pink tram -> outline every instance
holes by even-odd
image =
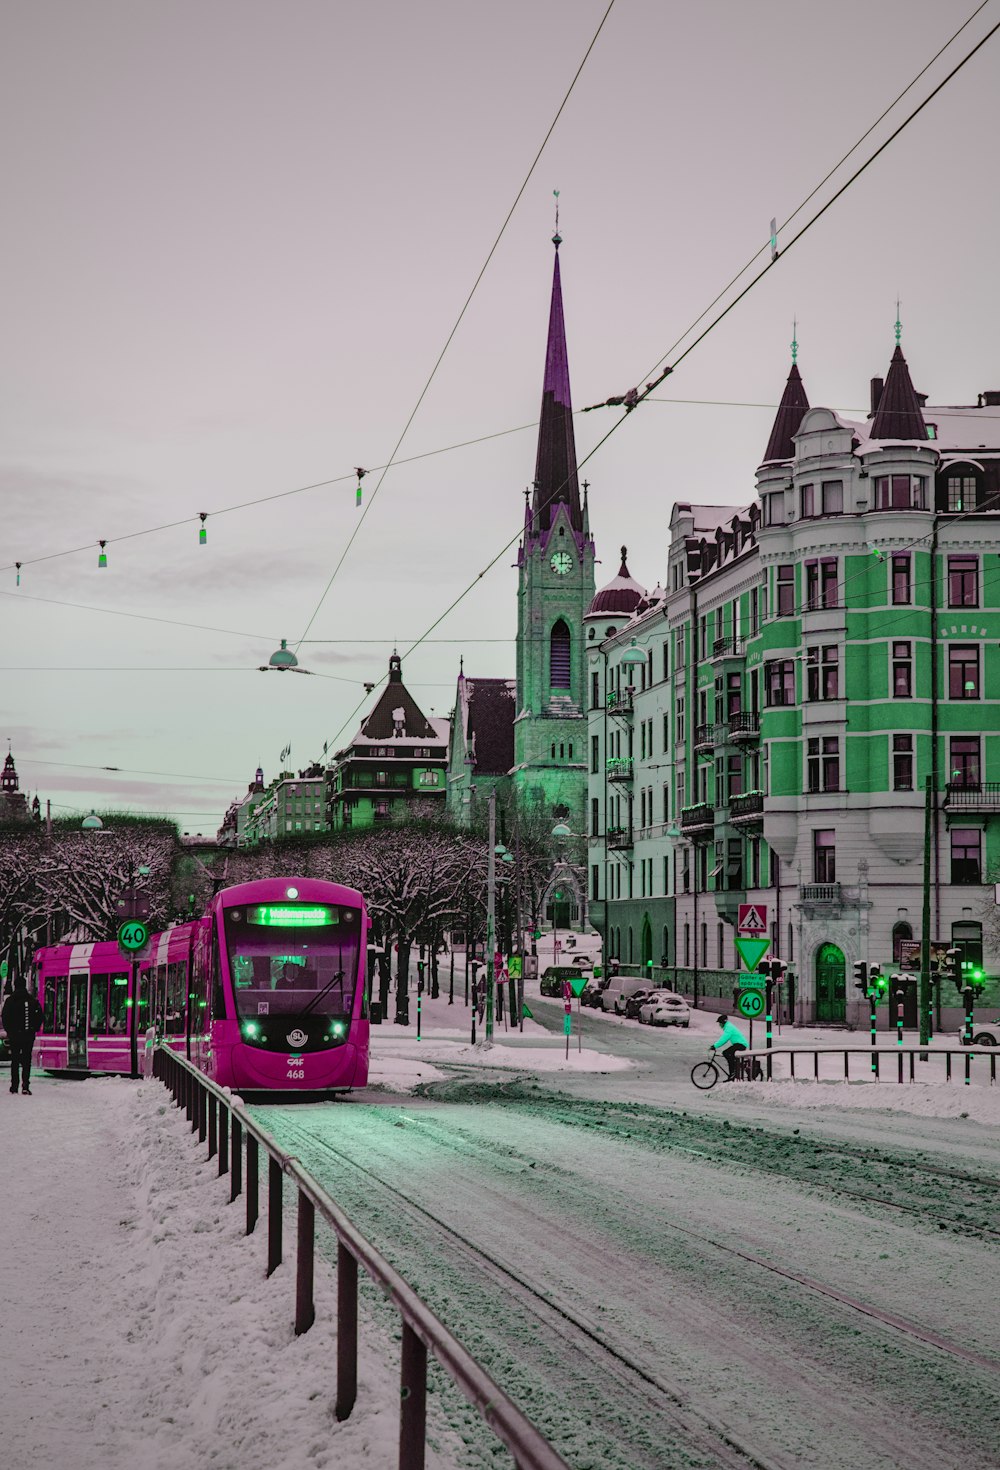
[[[65,945],[39,949],[35,956],[37,991],[45,1016],[36,1044],[36,1063],[43,1069],[74,1073],[130,1073],[136,1051],[141,1057],[149,1028],[220,1084],[238,1090],[345,1092],[367,1084],[369,1045],[366,945],[370,923],[361,893],[337,884],[303,878],[281,878],[244,883],[216,893],[204,917],[153,935],[139,959],[126,961],[115,942]]]

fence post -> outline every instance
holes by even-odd
[[[400,1439],[398,1470],[425,1470],[426,1394],[427,1354],[426,1347],[408,1322],[404,1320],[402,1331]]]
[[[234,1202],[242,1190],[242,1126],[235,1113],[231,1113],[231,1177],[230,1202]]]
[[[314,1275],[314,1223],[315,1211],[312,1203],[300,1188],[298,1195],[295,1334],[301,1335],[309,1330],[315,1320],[315,1313],[313,1293]]]
[[[258,1216],[259,1200],[258,1169],[259,1157],[259,1148],[257,1138],[248,1130],[246,1140],[246,1234],[253,1234]]]
[[[356,1259],[342,1242],[338,1242],[337,1315],[337,1393],[335,1414],[338,1421],[346,1420],[355,1406],[357,1389],[358,1268]]]
[[[282,1187],[283,1183],[281,1167],[277,1160],[269,1156],[268,1185],[268,1259],[267,1276],[269,1277],[282,1262]]]
[[[219,1160],[218,1171],[220,1177],[229,1170],[229,1154],[228,1141],[230,1116],[229,1109],[219,1100],[218,1105],[218,1156]]]
[[[213,1094],[209,1092],[207,1101],[208,1111],[208,1160],[216,1154],[217,1148],[217,1109],[221,1110],[221,1106]]]
[[[207,1129],[207,1089],[199,1078],[197,1085],[198,1138],[200,1143],[204,1143],[206,1139]]]

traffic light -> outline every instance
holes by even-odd
[[[866,992],[868,988],[868,968],[866,963],[861,961],[853,963],[853,968],[855,987],[861,991]]]
[[[883,999],[887,996],[889,984],[889,977],[883,974],[880,966],[876,965],[871,967],[869,974],[869,990],[875,994],[878,999]]]
[[[780,983],[782,980],[787,969],[787,963],[780,959],[775,958],[770,961],[770,975],[774,983]]]
[[[946,950],[939,972],[941,980],[951,980],[960,993],[963,986],[963,979],[960,972],[961,968],[961,949],[954,947]]]

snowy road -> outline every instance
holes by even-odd
[[[584,1036],[641,1061],[638,1073],[566,1078],[507,1077],[485,1082],[457,1075],[413,1100],[371,1096],[346,1104],[253,1111],[310,1168],[578,1470],[751,1465],[842,1470],[996,1465],[1000,1434],[1000,1325],[995,1302],[1000,1223],[996,1211],[995,1136],[956,1157],[938,1119],[906,1118],[900,1141],[871,1114],[817,1115],[718,1098],[659,1105],[642,1100],[679,1082],[704,1042],[604,1024],[596,1016]],[[492,1463],[471,1446],[469,1464]]]

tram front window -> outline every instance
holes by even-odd
[[[348,1017],[351,1012],[357,975],[361,925],[360,910],[320,904],[287,903],[252,905],[224,910],[226,949],[238,1017],[242,1020],[276,1015],[287,1016]]]

